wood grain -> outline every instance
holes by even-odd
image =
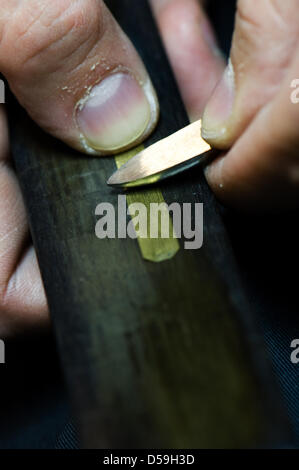
[[[196,252],[180,249],[173,259],[160,263],[145,262],[140,253],[137,241],[129,239],[98,240],[95,235],[95,206],[102,201],[116,205],[118,193],[106,186],[106,180],[115,169],[114,159],[98,159],[83,156],[65,147],[39,130],[17,106],[9,102],[13,153],[29,216],[32,235],[37,252],[48,299],[59,349],[75,413],[79,421],[83,447],[98,448],[166,447],[171,448],[275,446],[288,439],[288,427],[277,398],[276,389],[264,350],[252,321],[232,254],[215,201],[199,169],[168,182],[160,187],[166,202],[204,202],[204,247]],[[162,114],[158,128],[145,145],[149,145],[186,125],[188,120],[146,1],[107,2],[139,50],[150,72],[159,96]]]

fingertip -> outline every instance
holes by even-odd
[[[141,83],[131,74],[127,71],[118,71],[108,75],[93,87],[84,98],[80,100],[76,107],[76,118],[80,134],[80,138],[84,151],[89,154],[107,155],[123,151],[144,140],[153,130],[157,123],[159,112],[159,106],[157,96],[149,78]]]
[[[87,154],[104,155],[116,153],[134,146],[144,140],[152,131],[157,123],[159,112],[158,101],[147,71],[133,44],[123,31],[103,1],[85,0],[57,2],[37,1],[20,2],[20,7],[7,26],[9,33],[1,43],[0,58],[9,57],[9,63],[4,71],[14,94],[33,120],[47,132],[77,150]]]
[[[227,185],[225,182],[223,172],[223,168],[225,164],[225,160],[226,156],[225,154],[221,154],[220,156],[204,168],[205,177],[209,185],[213,191],[220,199],[226,189],[227,189]]]
[[[195,0],[151,0],[151,2],[168,55],[178,83],[190,120],[194,121],[200,118],[207,101],[221,76],[224,69],[224,61],[219,50],[216,39],[209,21],[200,4]]]

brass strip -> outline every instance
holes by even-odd
[[[148,224],[147,234],[139,235],[137,237],[138,244],[143,258],[149,261],[156,262],[164,261],[173,258],[180,248],[178,240],[174,237],[172,220],[170,215],[168,212],[169,220],[169,238],[162,238],[161,221],[160,217],[158,228],[158,238],[150,238],[149,219],[149,215],[147,220]],[[165,202],[162,193],[159,189],[154,187],[155,188],[144,188],[128,192],[126,195],[127,204],[129,208],[132,203],[143,203],[147,210],[147,214],[150,214],[150,204],[155,203],[160,204]],[[115,157],[117,168],[119,168],[137,154],[144,149],[143,145],[116,156]],[[134,213],[130,213],[132,219],[136,214]]]

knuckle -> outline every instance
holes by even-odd
[[[103,27],[103,4],[97,0],[54,0],[50,1],[31,0],[21,3],[9,20],[2,35],[2,40],[0,46],[0,63],[5,62],[5,68],[14,70],[28,64],[34,66],[36,60],[40,61],[44,53],[48,54],[47,59],[48,65],[51,66],[51,58],[57,66],[57,61],[64,60],[86,44],[86,47],[101,36]]]
[[[277,0],[260,0],[257,5],[251,0],[239,0],[237,6],[237,13],[235,30],[231,53],[232,60],[238,72],[244,75],[245,70],[258,70],[266,79],[276,83],[281,79],[282,75],[289,65],[293,54],[298,44],[298,33],[299,29],[297,20],[294,20],[295,16],[291,14],[290,8],[284,6]]]
[[[238,25],[251,32],[262,27],[262,22],[260,19],[259,11],[254,7],[252,0],[239,0],[237,4],[237,19]]]
[[[260,0],[257,4],[251,0],[238,0],[237,9],[237,18],[239,18],[244,25],[255,30],[257,29],[271,34],[284,33],[292,31],[298,32],[298,24],[296,12],[297,8],[296,4],[297,0],[290,0],[287,2],[281,2],[281,0]]]

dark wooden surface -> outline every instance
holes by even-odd
[[[39,130],[18,107],[9,103],[13,153],[29,216],[32,234],[40,264],[69,391],[79,423],[84,447],[231,447],[274,446],[289,440],[288,427],[279,403],[271,372],[248,308],[232,254],[215,201],[199,170],[167,182],[162,188],[166,202],[204,202],[204,247],[195,252],[182,249],[172,260],[157,264],[143,261],[137,242],[130,239],[98,240],[95,235],[95,207],[100,201],[116,203],[118,194],[106,186],[105,181],[115,168],[114,160],[90,158],[72,151]],[[125,0],[107,2],[141,53],[158,92],[162,111],[159,125],[147,146],[187,124],[187,117],[146,2]]]

